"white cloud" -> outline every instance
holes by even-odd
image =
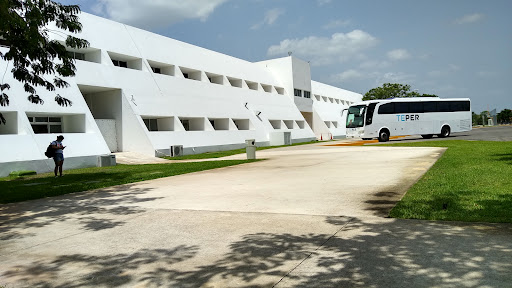
[[[331,3],[332,0],[317,0],[317,3],[321,6]]]
[[[196,0],[192,1],[172,0],[155,0],[151,1],[129,0],[98,0],[93,8],[94,12],[107,18],[123,23],[143,28],[167,27],[175,23],[188,19],[199,19],[204,22],[212,12],[220,5],[230,0]]]
[[[457,65],[453,64],[449,64],[449,70],[452,71],[459,71],[460,69],[461,68]]]
[[[394,49],[396,50],[392,50],[387,53],[388,58],[392,60],[405,60],[411,58],[411,56],[409,52],[405,49]]]
[[[476,73],[478,77],[486,78],[490,78],[495,76],[496,73],[489,71],[479,71]]]
[[[399,83],[403,84],[412,83],[416,79],[416,75],[402,72],[394,73],[396,72],[387,72],[380,75],[375,75],[376,80],[375,82],[377,86],[379,86],[385,83]]]
[[[484,15],[479,13],[475,13],[473,14],[469,14],[455,20],[454,23],[457,24],[464,24],[473,23],[478,21],[484,18]]]
[[[439,70],[433,70],[428,72],[427,71],[427,75],[430,77],[437,78],[435,77],[440,77],[446,74],[443,71]]]
[[[336,74],[331,76],[331,79],[336,82],[344,82],[346,81],[358,79],[365,78],[365,74],[353,69],[350,69],[338,74]]]
[[[278,19],[280,15],[284,14],[284,10],[277,8],[273,8],[275,9],[268,10],[265,14],[264,19],[260,22],[252,26],[251,29],[254,30],[258,29],[265,25],[271,25]]]
[[[362,62],[359,66],[360,68],[367,69],[381,69],[389,67],[391,64],[390,62],[386,61],[380,61],[369,60]]]
[[[447,68],[442,69],[434,70],[427,72],[427,76],[435,78],[440,77],[445,77],[453,74],[461,69],[458,65],[453,64],[449,64]]]
[[[286,39],[281,41],[279,45],[274,45],[268,48],[267,54],[270,56],[281,55],[285,55],[289,52],[292,52],[305,60],[310,60],[313,65],[325,65],[345,61],[356,58],[362,58],[362,51],[374,46],[379,41],[369,33],[359,30],[355,30],[348,33],[335,33],[329,38],[312,36],[300,39]]]
[[[350,20],[332,20],[327,24],[321,27],[324,29],[331,29],[340,27],[344,27],[348,26],[351,22]]]

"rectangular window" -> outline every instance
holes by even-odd
[[[112,63],[116,66],[118,67],[127,68],[128,66],[126,61],[116,60],[112,59]]]
[[[35,134],[59,133],[62,133],[62,118],[53,116],[49,117],[41,116],[28,116],[29,121]]]
[[[80,60],[84,61],[85,59],[85,55],[84,53],[80,53],[71,51],[68,51],[67,53],[69,57],[74,58],[72,59]]]
[[[157,119],[143,119],[144,122],[149,132],[150,131],[159,131],[158,128],[158,123]]]
[[[298,89],[294,89],[294,96],[298,97],[302,97],[302,90]]]
[[[304,91],[304,98],[311,98],[311,96],[310,91]]]

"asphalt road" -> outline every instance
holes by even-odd
[[[451,140],[464,140],[487,141],[512,141],[512,124],[507,126],[481,127],[473,128],[473,130],[465,132],[453,133],[450,137],[444,138],[440,138],[435,136],[431,139],[424,139],[419,135],[413,135],[403,138],[393,139],[389,141],[392,143],[413,142],[416,141],[428,141]]]

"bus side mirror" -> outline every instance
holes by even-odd
[[[346,108],[344,109],[342,109],[340,115],[342,117],[343,117],[344,111],[349,110]]]

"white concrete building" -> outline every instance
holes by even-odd
[[[46,102],[43,106],[28,102],[22,85],[6,73],[5,82],[10,84],[10,105],[0,109],[7,121],[6,125],[0,125],[0,177],[14,170],[27,169],[40,172],[53,170],[53,161],[45,157],[44,152],[49,143],[62,133],[65,138],[65,169],[97,165],[98,156],[120,151],[129,151],[152,155],[169,154],[170,146],[182,144],[185,154],[232,149],[244,147],[246,139],[254,139],[259,146],[280,144],[288,133],[293,143],[319,139],[342,138],[345,134],[345,124],[339,113],[350,103],[361,101],[362,95],[311,80],[309,63],[293,57],[288,57],[252,63],[82,12],[80,19],[84,30],[77,36],[90,42],[89,48],[74,52],[77,70],[76,77],[66,79],[72,86],[55,92],[73,101],[72,107],[60,107],[53,100],[56,94],[38,87],[38,92]],[[10,70],[9,63],[1,62],[0,71]]]

